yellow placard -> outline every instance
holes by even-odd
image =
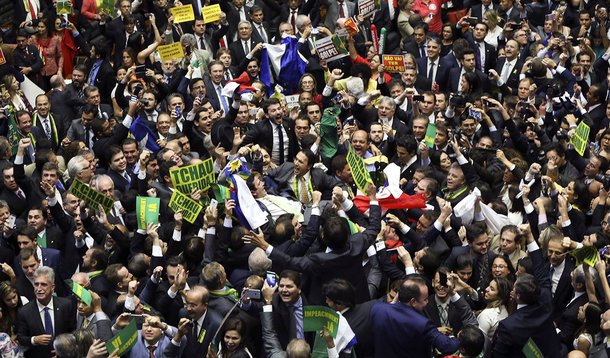
[[[197,217],[203,208],[204,207],[186,195],[182,193],[175,189],[169,201],[169,207],[175,212],[181,209],[184,220],[190,223],[194,223]]]
[[[184,54],[182,46],[180,42],[175,42],[168,45],[158,46],[157,50],[161,58],[162,62],[168,61],[172,59],[180,59],[184,57]]]
[[[204,23],[211,23],[220,20],[220,17],[221,9],[219,4],[213,4],[215,5],[210,5],[202,7],[202,16],[204,20]]]
[[[192,4],[187,4],[189,5],[178,6],[180,7],[175,7],[170,9],[171,13],[174,18],[174,23],[181,23],[185,22],[194,21],[195,17],[193,8]]]
[[[366,194],[366,185],[373,182],[369,173],[363,160],[355,151],[353,147],[349,145],[348,153],[346,157],[347,162],[352,174],[355,183],[359,190]]]
[[[173,185],[176,190],[189,195],[194,187],[202,191],[207,190],[216,180],[214,169],[214,163],[213,158],[209,158],[204,161],[199,163],[170,170],[170,175]]]

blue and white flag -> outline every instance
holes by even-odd
[[[145,148],[149,150],[154,153],[158,152],[160,148],[156,142],[158,139],[157,135],[155,134],[140,116],[137,116],[133,122],[129,130],[131,135],[138,143],[139,148]]]
[[[268,94],[273,93],[275,84],[278,84],[284,88],[286,94],[292,94],[298,92],[298,84],[301,77],[305,72],[308,61],[299,52],[299,42],[295,36],[287,36],[281,39],[281,45],[276,45],[266,44],[262,50],[262,54],[260,76],[261,80],[267,87]],[[273,73],[275,73],[277,81],[274,80]]]

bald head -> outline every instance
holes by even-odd
[[[289,342],[286,351],[289,358],[309,358],[311,353],[310,346],[305,340],[301,339],[294,339]]]

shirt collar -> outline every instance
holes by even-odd
[[[45,308],[49,308],[52,312],[54,308],[53,304],[53,300],[52,298],[46,306],[42,305],[37,299],[36,301],[38,308],[39,312],[42,312]]]

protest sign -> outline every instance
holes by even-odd
[[[369,173],[363,160],[355,151],[350,144],[348,152],[346,159],[353,177],[354,181],[358,188],[361,192],[366,193],[366,187],[367,183],[373,183]]]
[[[93,189],[87,185],[81,182],[77,179],[75,179],[72,184],[69,190],[75,196],[84,201],[89,206],[92,208],[97,209],[100,204],[101,204],[107,214],[114,205],[114,200]]]
[[[382,60],[384,68],[386,72],[404,72],[405,68],[404,55],[382,55]]]
[[[579,155],[583,156],[587,145],[590,131],[590,127],[582,120],[576,129],[573,137],[571,138],[570,143],[573,145],[575,150]]]
[[[585,263],[592,267],[594,266],[597,260],[598,256],[598,250],[593,246],[584,246],[581,248],[577,249],[567,252],[575,258],[577,265]]]
[[[337,330],[339,322],[339,314],[332,309],[325,306],[303,306],[303,329],[305,332],[316,331],[321,331],[324,326],[325,326],[330,335],[334,338],[337,334]]]
[[[190,194],[192,189],[196,188],[202,191],[207,190],[216,180],[213,164],[213,158],[209,158],[204,161],[196,164],[170,170],[170,176],[175,189],[183,193]]]
[[[180,59],[184,57],[184,54],[181,42],[175,42],[168,45],[159,46],[157,49],[160,56],[162,62],[168,61],[174,59]]]
[[[175,212],[181,209],[183,218],[189,223],[193,223],[203,208],[201,205],[186,195],[182,193],[175,189],[169,201],[169,207]]]
[[[353,36],[359,32],[359,29],[356,22],[353,18],[348,18],[344,23],[343,27],[346,29],[349,34],[349,35]]]
[[[56,4],[56,13],[59,15],[65,15],[63,14],[70,15],[72,12],[72,4],[70,0],[58,0]]]
[[[109,354],[113,352],[118,349],[117,357],[121,356],[131,350],[136,343],[138,335],[138,331],[135,319],[132,319],[129,324],[110,340],[106,344],[106,348]]]
[[[365,19],[373,15],[376,10],[375,1],[373,0],[358,0],[358,6],[359,14]]]
[[[220,20],[221,9],[219,4],[213,4],[215,5],[210,5],[202,7],[202,16],[206,24]]]
[[[426,135],[424,141],[429,148],[431,148],[434,146],[436,134],[436,125],[433,123],[429,123],[427,128]]]
[[[174,18],[174,23],[180,23],[192,21],[195,19],[194,12],[192,4],[189,4],[185,5],[171,8],[170,11],[172,15]]]
[[[102,0],[102,2],[100,6],[100,10],[104,13],[113,17],[115,7],[114,0]]]
[[[316,50],[320,59],[328,62],[336,60],[349,55],[347,49],[339,37],[335,34],[330,37],[325,37],[316,41],[315,44]]]
[[[90,306],[91,305],[92,297],[91,293],[86,289],[80,285],[76,282],[72,281],[72,290],[75,295],[84,303],[88,306]]]
[[[529,338],[526,344],[522,349],[522,351],[527,358],[542,358],[544,357],[542,353],[538,347],[532,339],[533,338]]]
[[[159,212],[160,202],[160,198],[148,197],[137,196],[136,201],[136,212],[138,216],[138,229],[146,230],[148,223],[158,223]]]
[[[287,95],[289,96],[285,96],[286,104],[289,109],[300,106],[299,105],[299,95]]]

